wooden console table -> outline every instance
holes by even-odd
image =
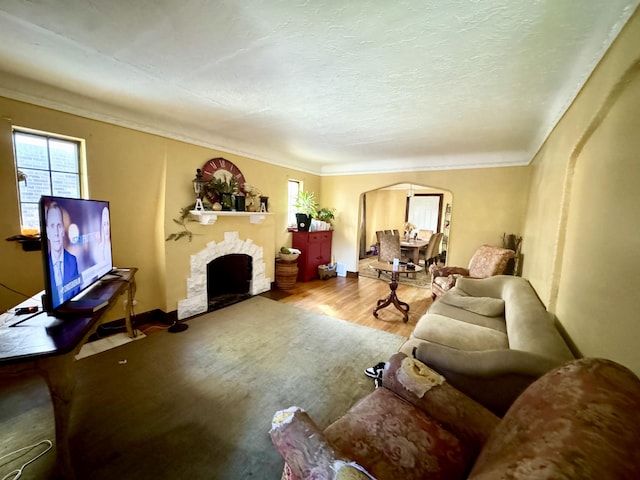
[[[122,292],[127,294],[126,326],[129,336],[133,337],[135,333],[131,323],[131,308],[135,291],[135,276],[137,268],[117,270],[116,276],[106,281],[119,284],[110,299],[108,306],[91,315],[59,318],[42,311],[41,298],[42,292],[20,304],[16,308],[34,306],[40,308],[38,313],[18,316],[12,313],[5,313],[0,316],[0,380],[11,379],[26,374],[36,373],[42,376],[46,382],[50,393],[54,412],[57,459],[57,467],[59,478],[74,479],[75,475],[72,465],[68,442],[69,426],[73,396],[76,383],[75,356],[100,324],[105,312],[114,306]]]
[[[417,265],[416,264],[414,269],[408,269],[405,264],[399,266],[394,271],[393,264],[377,261],[370,264],[370,268],[380,271],[391,273],[391,280],[389,284],[390,294],[384,299],[378,300],[377,305],[373,312],[374,317],[378,318],[378,311],[381,309],[386,307],[391,304],[402,313],[404,323],[408,322],[408,314],[410,307],[407,303],[400,301],[396,293],[398,285],[399,273],[408,274],[420,272],[423,268]]]

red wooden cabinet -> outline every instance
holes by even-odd
[[[298,275],[297,280],[301,282],[305,282],[318,277],[318,273],[317,266],[324,264],[329,264],[331,260],[331,253],[332,231],[303,232],[293,232],[292,248],[300,249],[301,253],[298,259]]]

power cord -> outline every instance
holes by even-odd
[[[52,449],[52,441],[45,439],[35,444],[22,448],[0,457],[0,461],[6,458],[24,451],[30,450],[38,446],[43,444],[47,444],[48,446],[46,449],[35,457],[24,464],[18,469],[12,471],[5,475],[1,480],[8,480],[13,474],[12,480],[17,480],[21,477],[24,470],[28,465],[32,463]]]
[[[28,295],[22,292],[16,290],[12,288],[1,282],[0,281],[0,286],[1,286],[10,291],[17,294],[22,296],[26,298],[31,298],[32,295]]]

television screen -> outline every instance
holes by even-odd
[[[113,269],[110,230],[110,221],[109,202],[104,201],[48,196],[42,196],[39,204],[43,260],[45,275],[45,297],[44,308],[48,311],[53,311],[89,287]]]

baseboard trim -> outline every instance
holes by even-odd
[[[139,313],[132,316],[132,326],[139,329],[145,325],[160,323],[168,325],[172,324],[171,316],[172,312],[177,320],[177,311],[166,313],[159,309],[155,309],[150,311]],[[91,341],[106,337],[107,336],[127,331],[124,317],[98,325],[96,332],[88,339]]]

